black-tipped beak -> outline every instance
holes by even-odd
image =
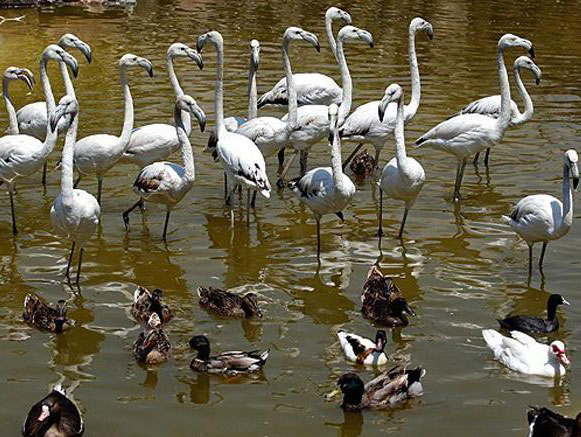
[[[204,132],[207,118],[206,115],[201,108],[196,105],[191,105],[190,108],[190,112],[195,116],[198,121],[200,128],[201,132]]]
[[[80,44],[79,43],[78,49],[82,52],[86,59],[89,64],[91,63],[92,59],[92,54],[90,46],[84,43]]]
[[[198,66],[200,70],[203,70],[204,65],[202,56],[196,51],[194,50],[189,50],[188,53],[189,58],[193,60]]]
[[[426,30],[426,34],[429,40],[433,40],[434,34],[433,29],[431,28],[427,28]]]
[[[151,67],[147,68],[147,72],[150,78],[152,78],[154,74],[153,73],[153,66],[149,66]]]
[[[535,58],[535,54],[534,47],[531,47],[529,50],[530,57],[533,59]]]
[[[537,77],[536,80],[536,85],[539,85],[541,81],[541,79]]]
[[[204,35],[202,35],[198,37],[196,44],[196,48],[198,53],[202,53],[202,52],[204,45],[205,40]]]
[[[206,120],[205,118],[200,120],[199,119],[199,124],[201,132],[204,132],[206,124]]]
[[[573,180],[573,186],[576,191],[577,188],[579,183],[579,179],[578,177],[574,177]]]
[[[378,114],[380,122],[383,122],[384,114],[385,110],[382,104],[380,102],[380,105],[378,107]]]
[[[320,52],[320,48],[321,50],[319,42],[317,42],[315,48],[317,51],[318,52]]]
[[[78,64],[75,58],[69,55],[68,54],[66,58],[64,58],[64,62],[68,65],[71,70],[73,74],[74,78],[77,78],[79,69]]]
[[[21,69],[18,75],[19,78],[25,82],[30,91],[33,91],[35,80],[34,82],[34,77],[31,71],[26,69]]]
[[[408,305],[406,305],[406,307],[405,311],[411,316],[415,317],[417,315],[415,311]]]

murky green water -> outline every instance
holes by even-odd
[[[164,210],[149,206],[144,226],[136,214],[131,232],[125,233],[120,213],[136,200],[130,188],[138,168],[118,165],[105,180],[102,233],[90,242],[85,259],[82,298],[60,283],[69,249],[51,230],[48,211],[59,190],[59,175],[52,170],[46,195],[35,176],[21,182],[16,200],[22,234],[12,240],[8,195],[0,196],[0,279],[1,427],[5,435],[16,435],[29,408],[58,380],[71,387],[85,415],[88,436],[279,435],[383,435],[390,431],[402,436],[463,434],[476,436],[526,435],[526,405],[549,405],[568,415],[580,410],[579,331],[579,226],[575,223],[568,236],[548,246],[544,279],[536,272],[527,286],[525,245],[499,220],[523,194],[544,192],[560,196],[562,150],[579,146],[581,54],[580,3],[431,1],[363,2],[346,7],[357,25],[373,33],[377,47],[349,44],[346,50],[354,81],[354,107],[381,96],[386,85],[396,80],[409,91],[406,29],[412,17],[420,15],[434,24],[435,40],[417,39],[423,90],[419,114],[406,130],[408,143],[469,101],[498,91],[494,47],[501,33],[512,32],[533,40],[544,79],[539,87],[524,73],[536,107],[533,121],[507,133],[502,144],[493,150],[490,170],[467,168],[463,186],[464,199],[456,209],[450,200],[456,162],[448,155],[423,148],[412,153],[426,168],[427,183],[409,219],[404,248],[394,238],[385,239],[380,253],[375,236],[376,193],[369,183],[362,182],[344,225],[329,217],[323,224],[323,261],[319,270],[315,258],[315,228],[309,212],[287,191],[274,194],[269,202],[261,199],[247,229],[244,210],[236,210],[237,225],[231,230],[228,211],[222,203],[222,173],[203,150],[208,134],[192,134],[198,178],[191,193],[172,214],[168,245],[161,243]],[[213,2],[140,0],[134,10],[74,7],[2,12],[7,16],[27,14],[23,23],[7,22],[0,26],[0,58],[3,68],[11,64],[37,69],[37,58],[46,44],[56,42],[62,33],[71,31],[92,45],[95,61],[88,66],[76,52],[82,69],[75,83],[82,110],[80,135],[121,131],[123,106],[115,62],[126,51],[150,58],[157,75],[130,74],[136,109],[136,125],[171,120],[173,97],[163,61],[170,42],[181,41],[194,46],[197,35],[213,27],[223,33],[226,44],[225,112],[244,115],[248,41],[255,37],[263,43],[258,90],[267,90],[282,74],[279,40],[287,25],[299,25],[321,36],[324,48],[319,56],[310,47],[293,49],[294,71],[318,71],[340,78],[324,37],[323,18],[326,2],[298,1]],[[388,350],[404,361],[425,366],[425,397],[401,410],[344,415],[338,405],[323,400],[341,373],[351,370],[342,357],[334,335],[339,326],[372,336],[374,328],[361,317],[359,298],[368,269],[378,258],[385,273],[393,275],[418,314],[408,329],[393,334]],[[480,336],[480,328],[495,326],[495,318],[513,310],[539,314],[550,292],[562,293],[572,304],[563,315],[562,339],[567,343],[573,363],[571,373],[554,387],[517,377],[493,361]],[[135,284],[165,289],[166,299],[179,315],[168,328],[174,345],[174,360],[154,372],[135,364],[130,347],[139,332],[128,311]],[[193,333],[208,333],[217,350],[270,347],[272,352],[262,377],[230,381],[190,373],[187,341]],[[266,315],[259,322],[217,320],[198,308],[195,291],[199,283],[257,291]],[[78,327],[58,338],[29,328],[21,320],[21,303],[28,292],[37,292],[50,301],[66,298]],[[196,71],[191,62],[179,62],[178,69],[187,92],[195,96],[212,120],[215,53],[208,49],[203,72]],[[389,234],[396,234],[403,208],[389,203],[385,221]],[[26,96],[22,86],[12,86],[16,106],[41,98],[40,87]],[[320,144],[312,154],[311,165],[327,165],[327,148]],[[87,177],[81,187],[96,192],[96,180]],[[505,59],[510,66],[520,50],[509,50]],[[384,161],[394,153],[390,145],[382,154]],[[274,181],[276,167],[274,159],[269,171]],[[360,369],[363,380],[373,375]],[[2,110],[0,125],[8,124]]]

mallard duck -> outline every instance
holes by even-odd
[[[527,413],[527,418],[529,425],[529,437],[581,437],[581,413],[578,414],[575,419],[565,417],[546,408],[530,407]]]
[[[366,384],[355,373],[348,373],[341,376],[336,384],[340,387],[327,395],[327,400],[342,392],[343,396],[342,409],[349,411],[358,411],[364,409],[383,409],[393,407],[411,398],[419,397],[423,395],[423,388],[421,383],[421,379],[425,374],[425,370],[419,367],[412,370],[400,369],[396,367],[381,374]]]
[[[72,322],[66,318],[67,312],[66,302],[63,300],[58,301],[56,308],[53,308],[41,301],[39,297],[29,293],[25,298],[24,302],[23,319],[29,324],[40,329],[56,333],[60,333],[72,326]]]
[[[375,265],[370,268],[367,280],[363,287],[362,299],[362,314],[367,318],[382,325],[390,327],[404,327],[408,325],[409,321],[405,313],[416,317],[415,311],[409,305],[391,278],[383,275],[379,269]]]
[[[383,330],[378,330],[376,334],[375,341],[365,337],[339,330],[337,335],[347,360],[359,364],[380,366],[387,363],[388,358],[383,350],[387,342],[386,332]]]
[[[349,167],[354,174],[358,176],[367,176],[373,174],[377,166],[377,164],[373,156],[369,154],[367,150],[363,150],[354,157],[350,163]]]
[[[198,351],[198,355],[190,362],[190,367],[193,371],[210,373],[215,374],[223,374],[231,376],[259,371],[264,365],[269,355],[269,350],[263,351],[256,350],[248,352],[234,351],[227,352],[214,356],[210,356],[210,344],[206,336],[202,335],[198,335],[193,337],[189,342],[191,348]]]
[[[559,322],[556,313],[557,307],[562,304],[567,305],[571,305],[559,294],[551,294],[547,302],[547,320],[537,317],[522,315],[517,315],[509,316],[504,319],[498,321],[501,327],[511,331],[515,330],[529,334],[544,334],[554,332],[559,329]]]
[[[80,412],[77,406],[67,395],[63,388],[59,384],[43,399],[31,407],[22,429],[22,435],[25,437],[79,437],[83,435],[84,431],[84,423]]]
[[[144,287],[138,286],[134,293],[134,296],[131,311],[132,316],[141,324],[146,324],[150,318],[151,314],[155,312],[159,317],[160,321],[164,324],[168,323],[173,317],[172,313],[169,307],[161,302],[163,294],[162,290],[155,288],[152,293]]]
[[[160,364],[168,360],[171,354],[171,343],[169,337],[162,328],[161,320],[156,312],[151,314],[144,331],[140,333],[138,338],[133,345],[133,349],[134,355],[137,361],[144,364]]]
[[[241,297],[241,296],[222,289],[210,287],[206,288],[200,285],[197,290],[199,297],[199,305],[208,311],[224,317],[239,318],[249,318],[255,316],[262,317],[262,312],[258,305],[257,298],[254,293],[248,293]]]

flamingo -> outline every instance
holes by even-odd
[[[499,77],[501,96],[501,110],[499,116],[495,118],[480,114],[462,114],[448,119],[440,123],[418,139],[415,143],[416,147],[427,145],[454,155],[457,160],[457,167],[454,194],[454,202],[460,201],[460,188],[464,171],[468,157],[487,148],[497,144],[502,140],[504,133],[510,122],[511,115],[510,100],[510,87],[508,81],[508,76],[503,56],[505,48],[516,47],[521,47],[529,51],[530,55],[534,58],[534,51],[532,43],[528,40],[511,34],[505,34],[499,39],[497,47],[497,65]]]
[[[317,237],[317,259],[320,255],[320,221],[323,215],[333,213],[337,215],[342,222],[344,219],[342,211],[350,202],[356,191],[354,184],[348,176],[343,173],[341,162],[341,146],[338,128],[339,109],[336,104],[331,104],[328,108],[329,125],[331,132],[329,136],[329,144],[331,151],[331,167],[320,167],[312,169],[300,178],[290,181],[289,187],[296,195],[300,202],[304,203],[311,210],[316,221]]]
[[[83,190],[73,188],[73,160],[78,124],[78,104],[75,98],[65,95],[60,101],[50,119],[51,129],[56,129],[60,119],[64,119],[68,128],[63,149],[61,163],[61,192],[53,203],[50,212],[51,224],[58,235],[73,241],[64,277],[70,282],[69,273],[76,245],[80,247],[76,279],[75,284],[79,286],[84,248],[86,243],[96,231],[101,213],[100,206],[94,196]]]
[[[572,224],[573,216],[573,195],[572,190],[577,188],[579,181],[578,156],[576,150],[570,149],[564,155],[562,188],[563,202],[553,196],[540,194],[526,196],[518,202],[509,216],[502,217],[511,227],[529,246],[529,275],[532,271],[533,245],[538,242],[542,242],[542,249],[538,268],[542,270],[545,252],[548,242],[559,239],[567,234]],[[573,188],[571,188],[570,179],[573,178]]]
[[[0,180],[6,183],[10,198],[12,221],[12,231],[15,236],[18,232],[14,204],[14,196],[15,180],[19,177],[29,176],[41,169],[57,140],[57,132],[47,128],[44,143],[32,136],[24,134],[12,135],[7,135],[0,138]],[[40,72],[41,80],[47,102],[53,96],[45,67],[47,62],[51,60],[69,65],[75,75],[78,70],[77,60],[57,45],[49,45],[42,53],[40,62],[41,68]]]
[[[20,80],[24,81],[28,87],[30,91],[33,91],[34,83],[34,77],[32,72],[26,68],[8,67],[5,71],[3,77],[3,94],[9,121],[9,127],[7,131],[9,135],[15,135],[19,133],[16,111],[9,93],[9,85],[11,81]]]
[[[342,90],[333,79],[328,76],[318,73],[299,73],[293,75],[297,96],[297,103],[299,106],[306,105],[328,105],[332,103],[340,104],[342,100]],[[325,16],[325,25],[327,38],[331,49],[337,62],[339,62],[336,52],[336,44],[332,27],[334,20],[341,21],[346,25],[352,24],[351,16],[347,12],[335,7],[331,7],[327,9]],[[286,72],[285,77],[281,78],[271,90],[261,96],[258,100],[258,108],[268,105],[288,105],[288,98]]]
[[[249,224],[250,191],[259,191],[266,199],[270,197],[271,186],[266,173],[264,157],[254,142],[244,136],[237,133],[227,131],[224,122],[223,99],[223,37],[218,31],[210,31],[199,36],[197,40],[197,49],[200,53],[207,42],[212,43],[216,48],[218,60],[217,75],[215,90],[215,111],[217,132],[216,153],[226,173],[227,189],[226,203],[231,204],[232,193],[239,184],[246,187],[248,191],[247,208],[247,220]]]
[[[199,122],[201,131],[205,131],[206,115],[191,96],[182,95],[177,97],[174,113],[175,127],[178,139],[182,149],[182,155],[185,167],[169,162],[155,162],[143,168],[137,177],[133,185],[133,190],[141,198],[134,205],[123,213],[123,219],[127,230],[129,225],[129,213],[138,206],[142,205],[145,200],[166,205],[167,209],[162,240],[166,241],[167,229],[172,208],[183,199],[193,186],[195,175],[194,159],[191,144],[188,137],[188,129],[185,125],[183,118],[182,111],[194,115]]]
[[[133,101],[127,79],[127,68],[138,66],[146,70],[149,76],[153,77],[153,66],[149,60],[132,54],[126,54],[119,60],[119,75],[124,94],[125,113],[122,131],[120,136],[105,134],[97,134],[86,137],[77,142],[74,151],[74,163],[79,175],[75,185],[77,186],[83,175],[96,174],[98,183],[97,199],[100,206],[103,181],[106,172],[120,160],[129,143],[133,128],[134,116]]]
[[[120,160],[123,163],[131,163],[139,166],[142,168],[154,162],[166,159],[173,153],[180,148],[180,143],[176,133],[176,127],[169,124],[161,123],[155,123],[133,129],[129,143]],[[203,62],[202,58],[197,51],[181,43],[174,43],[167,49],[166,62],[170,80],[176,97],[184,95],[174,68],[174,59],[181,57],[193,60],[202,71],[203,67]],[[186,110],[182,115],[186,134],[189,135],[191,131],[191,126],[190,113]]]
[[[279,177],[278,187],[282,186],[282,181],[296,156],[300,152],[301,176],[305,174],[307,165],[308,151],[312,146],[330,133],[328,114],[328,107],[324,105],[308,105],[297,108],[297,118],[296,127],[290,134],[289,141],[295,150],[294,154]],[[337,56],[341,71],[341,78],[343,87],[342,94],[342,100],[338,110],[338,125],[342,125],[350,111],[352,100],[352,83],[343,48],[344,41],[357,39],[366,42],[372,49],[373,45],[373,37],[369,32],[347,24],[339,31],[337,39]],[[288,112],[281,120],[287,121],[289,117]]]
[[[385,144],[392,135],[395,128],[397,113],[397,107],[395,103],[387,108],[382,123],[378,117],[379,99],[360,106],[348,117],[340,128],[340,134],[343,141],[359,143],[352,153],[343,163],[344,170],[364,143],[369,143],[373,144],[375,151],[374,163],[378,166],[380,153]],[[418,110],[421,98],[421,84],[415,45],[416,33],[424,31],[429,39],[433,39],[433,27],[429,22],[417,16],[410,22],[409,29],[408,51],[411,79],[411,98],[410,103],[404,106],[404,123],[406,124],[414,118]]]
[[[522,81],[520,74],[520,68],[529,69],[535,77],[537,86],[540,84],[542,73],[540,68],[527,56],[521,56],[515,60],[513,68],[517,88],[524,102],[524,112],[520,113],[517,103],[512,99],[510,103],[511,109],[511,115],[509,127],[520,125],[528,121],[532,118],[534,110],[533,102]],[[465,113],[478,113],[494,117],[498,117],[500,113],[501,99],[501,95],[495,95],[482,98],[472,102],[463,108],[457,115]],[[487,166],[489,161],[490,148],[487,148],[484,162]],[[474,164],[478,163],[479,153],[476,153],[474,160]]]
[[[405,224],[409,211],[413,205],[425,182],[425,173],[421,164],[413,158],[407,156],[404,135],[404,118],[403,89],[397,84],[392,84],[387,89],[384,97],[379,105],[379,120],[383,121],[386,109],[387,111],[391,102],[397,103],[397,111],[394,134],[395,139],[396,157],[391,159],[385,166],[379,183],[380,191],[380,201],[378,234],[381,239],[382,229],[383,195],[384,191],[390,198],[405,201],[405,209],[399,232],[398,239],[402,238]]]

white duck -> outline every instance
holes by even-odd
[[[18,122],[17,121],[16,111],[9,92],[9,85],[11,81],[21,80],[25,82],[31,92],[34,86],[34,77],[32,72],[26,68],[8,67],[5,71],[3,77],[3,96],[9,121],[9,126],[7,132],[8,134],[13,135],[19,134]]]
[[[382,233],[383,192],[390,198],[405,202],[405,209],[399,232],[398,239],[402,238],[407,216],[425,182],[425,173],[421,164],[416,160],[406,155],[404,132],[404,118],[403,89],[397,84],[392,84],[387,89],[384,97],[379,105],[379,119],[383,120],[386,110],[392,102],[396,102],[396,118],[394,134],[395,142],[396,156],[387,163],[383,170],[379,184],[380,190],[380,201],[378,234],[381,239]]]
[[[511,370],[524,374],[551,377],[558,377],[564,375],[570,362],[566,355],[565,345],[559,340],[553,342],[549,345],[539,343],[533,338],[519,331],[511,331],[511,337],[506,337],[492,329],[486,329],[481,332],[487,345],[493,352],[495,358]]]
[[[532,270],[533,245],[538,242],[543,242],[539,264],[541,271],[546,248],[549,241],[559,239],[568,233],[573,221],[573,189],[577,188],[579,182],[578,155],[576,151],[572,149],[565,152],[564,156],[562,189],[563,197],[563,202],[553,196],[542,194],[530,195],[525,197],[518,202],[509,217],[505,216],[503,218],[519,236],[525,240],[529,247],[529,274]],[[570,178],[574,180],[571,188]]]
[[[167,229],[172,208],[183,199],[193,186],[195,178],[194,158],[191,145],[183,118],[183,113],[187,112],[195,116],[199,122],[201,131],[205,129],[206,115],[191,96],[183,95],[177,98],[174,111],[175,127],[182,152],[184,167],[170,162],[155,162],[143,168],[137,177],[133,185],[133,191],[141,198],[134,205],[123,213],[123,220],[127,229],[129,225],[129,213],[138,206],[142,205],[146,201],[165,205],[167,209],[162,240],[166,241]]]
[[[384,351],[385,346],[387,342],[386,332],[383,330],[378,330],[374,341],[368,338],[341,330],[337,332],[341,347],[347,360],[354,363],[372,366],[382,366],[388,362],[388,358]]]
[[[312,169],[302,177],[290,181],[289,187],[296,195],[300,202],[304,203],[311,210],[316,221],[317,235],[317,257],[320,257],[320,221],[323,215],[333,213],[343,220],[342,211],[349,203],[357,190],[350,178],[343,173],[341,162],[341,145],[338,133],[338,108],[335,103],[328,107],[329,126],[332,128],[329,137],[329,144],[331,151],[331,167],[320,167]]]

